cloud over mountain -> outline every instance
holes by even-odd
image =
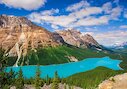
[[[89,34],[90,34],[96,39],[97,39],[98,42],[102,44],[107,46],[111,46],[115,44],[120,44],[127,41],[126,39],[127,37],[127,31],[117,30],[115,31],[111,31],[100,33],[89,32]]]

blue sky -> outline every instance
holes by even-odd
[[[110,46],[114,44],[120,44],[126,41],[127,41],[127,0],[0,0],[0,14],[4,14],[18,16],[24,16],[36,24],[41,26],[49,30],[50,31],[61,30],[68,29],[72,28],[76,30],[80,30],[83,34],[90,34],[101,44],[106,46]]]

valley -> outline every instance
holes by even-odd
[[[79,31],[75,29],[60,30],[58,31],[51,32],[46,29],[35,24],[31,22],[31,21],[24,17],[9,16],[5,15],[1,15],[0,18],[0,58],[1,74],[0,78],[2,82],[1,76],[4,76],[5,80],[7,75],[12,71],[15,72],[11,75],[17,74],[21,74],[19,73],[17,72],[21,72],[22,78],[22,82],[25,82],[25,84],[35,84],[33,81],[37,79],[41,79],[36,81],[41,81],[41,82],[43,86],[46,82],[47,83],[45,78],[48,76],[50,80],[49,84],[48,85],[52,84],[55,76],[55,72],[58,72],[57,76],[60,78],[59,82],[55,80],[54,81],[58,83],[64,83],[68,84],[71,86],[75,86],[80,87],[84,89],[93,89],[97,88],[100,83],[104,80],[108,78],[117,74],[125,73],[127,69],[127,56],[125,50],[124,53],[120,49],[119,52],[115,49],[105,47],[105,46],[99,44],[91,35],[87,34],[83,34]],[[11,80],[15,80],[14,86],[18,85],[17,83],[16,85],[17,79],[15,75]],[[37,73],[37,68],[40,67],[39,70],[39,74],[35,74]],[[6,69],[7,68],[6,72],[2,69]],[[9,82],[7,85],[8,86]],[[12,85],[14,84],[9,84]]]

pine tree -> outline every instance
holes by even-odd
[[[35,83],[34,81],[35,87],[36,89],[40,89],[40,88],[41,84],[40,86],[41,82],[41,78],[40,77],[41,73],[39,68],[38,66],[35,77]]]
[[[56,70],[54,77],[52,85],[52,89],[58,89],[59,87],[59,79],[57,71]]]
[[[5,55],[5,49],[4,51],[1,47],[0,50],[0,72],[3,72],[4,69],[7,65],[7,61],[8,55]]]
[[[49,85],[50,83],[50,79],[48,75],[46,77],[46,85]]]
[[[5,49],[4,51],[1,47],[0,50],[0,88],[2,88],[3,89],[6,84],[6,88],[8,85],[8,81],[10,78],[9,74],[6,72],[4,70],[7,65],[7,63],[8,55],[5,55]]]
[[[15,77],[16,75],[14,71],[12,69],[11,67],[11,69],[8,75],[9,75],[9,77],[8,81],[9,85],[13,84],[14,80],[15,82]]]
[[[18,76],[16,80],[16,89],[23,89],[24,85],[24,81],[23,72],[21,68],[20,69],[18,73]]]

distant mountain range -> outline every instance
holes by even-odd
[[[127,42],[123,42],[122,44],[112,45],[114,46],[110,47],[110,49],[116,52],[125,53],[127,53]]]
[[[16,66],[19,64],[25,65],[23,64],[29,64],[29,60],[26,61],[26,59],[32,59],[27,55],[31,55],[32,57],[33,53],[34,53],[33,61],[31,64],[33,64],[35,58],[35,61],[40,60],[40,57],[38,56],[39,52],[37,55],[35,55],[38,51],[38,49],[43,49],[50,48],[48,47],[56,48],[60,46],[64,46],[68,48],[65,50],[69,50],[75,47],[77,48],[75,51],[79,50],[78,49],[78,48],[83,49],[87,49],[99,51],[105,51],[105,48],[98,43],[92,36],[88,34],[84,35],[80,32],[76,30],[72,29],[65,30],[61,30],[54,32],[53,33],[41,27],[36,25],[24,17],[19,17],[13,16],[1,15],[0,18],[0,47],[3,48],[10,57],[15,57],[16,62],[11,64],[14,64]],[[72,53],[65,52],[63,48],[63,51],[61,51],[57,52],[57,55],[61,53],[62,54],[64,54],[64,59],[66,55],[66,57],[68,60],[69,62],[69,58],[75,58],[74,55],[72,57]],[[53,56],[56,58],[58,57],[54,55],[56,55],[56,49],[55,48]],[[40,56],[44,55],[46,55],[42,53]],[[48,56],[45,56],[45,60],[46,58]],[[40,51],[42,52],[44,50]],[[84,55],[86,55],[85,53]]]
[[[127,48],[127,42],[124,42],[124,43],[117,45],[113,46],[117,49],[122,49]]]

